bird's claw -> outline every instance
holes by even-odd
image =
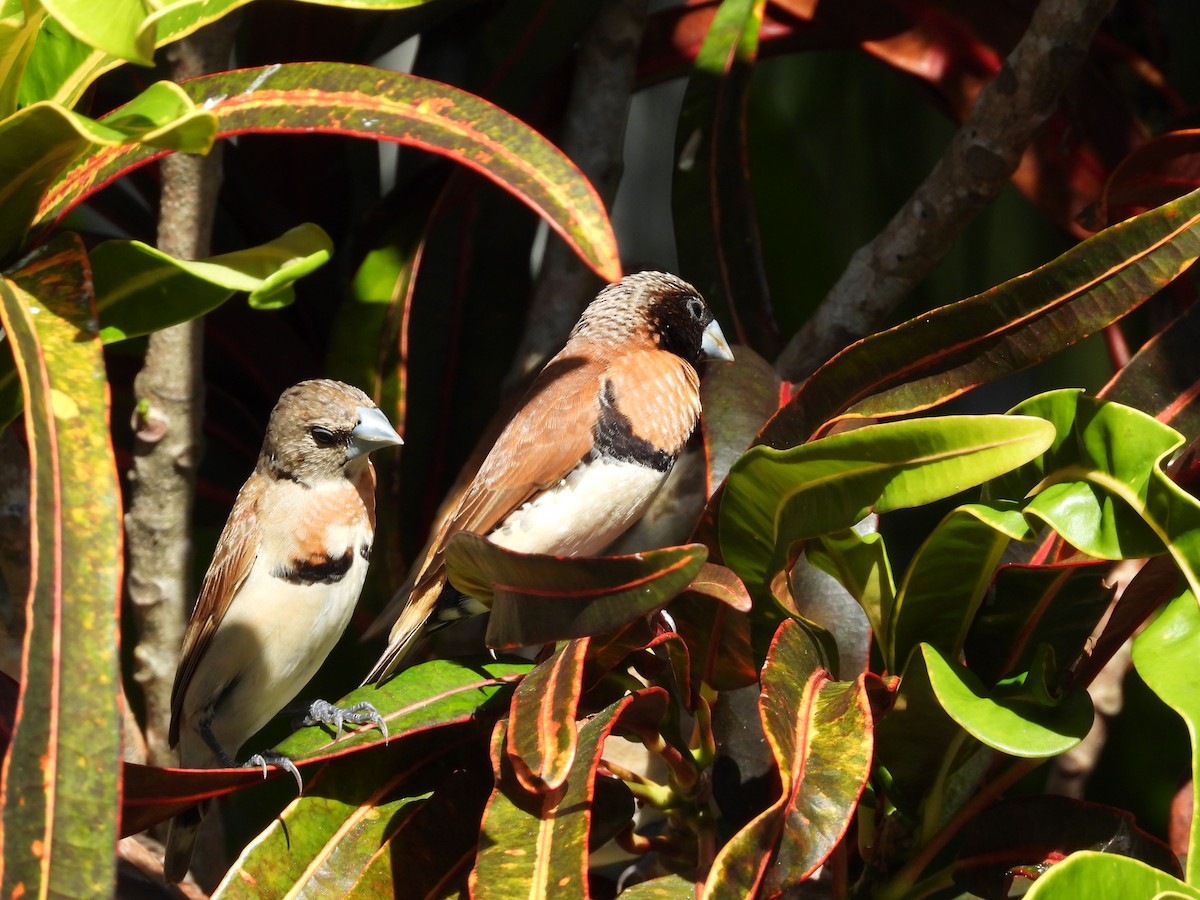
[[[292,760],[283,754],[273,751],[266,751],[252,755],[242,766],[246,768],[261,768],[264,780],[267,776],[267,769],[270,764],[290,773],[296,782],[299,794],[303,792],[303,783],[301,774]]]
[[[309,711],[302,724],[306,726],[324,725],[333,729],[336,737],[340,737],[345,724],[360,725],[374,723],[383,735],[385,746],[390,738],[386,722],[382,716],[372,704],[366,701],[360,702],[351,707],[343,708],[323,700],[316,700],[309,706]]]

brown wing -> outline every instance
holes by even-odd
[[[172,717],[169,732],[169,742],[172,747],[178,742],[184,697],[187,688],[234,596],[249,572],[258,551],[258,504],[268,481],[256,471],[245,483],[239,493],[219,539],[186,630],[181,651],[181,659],[173,686],[171,703]]]
[[[402,661],[434,607],[445,581],[444,556],[446,544],[459,531],[487,534],[509,514],[540,491],[561,481],[592,449],[592,427],[596,420],[598,391],[606,363],[586,357],[559,355],[544,368],[531,386],[509,424],[504,428],[460,499],[444,519],[422,554],[423,562],[393,599],[405,603],[390,632],[388,649],[367,678],[367,682],[385,679]],[[382,616],[386,621],[390,608]]]

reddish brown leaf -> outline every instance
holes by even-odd
[[[568,642],[550,658],[535,667],[523,680],[514,693],[509,717],[507,750],[514,773],[526,791],[538,793],[556,790],[562,785],[571,769],[576,754],[577,734],[575,721],[582,685],[585,658],[588,652],[589,640],[585,638]]]

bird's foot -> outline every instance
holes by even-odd
[[[295,780],[298,788],[298,792],[303,793],[303,783],[301,774],[293,761],[286,756],[275,751],[269,750],[254,754],[241,766],[245,768],[261,768],[265,780],[268,766],[272,765],[290,773]]]
[[[333,729],[336,737],[340,737],[345,724],[358,725],[375,724],[383,735],[385,744],[389,741],[389,734],[385,719],[371,703],[364,701],[347,708],[342,708],[323,700],[316,700],[310,705],[308,714],[302,722],[304,726],[324,725]]]

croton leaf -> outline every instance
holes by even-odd
[[[1138,859],[1176,877],[1182,874],[1175,856],[1166,845],[1137,826],[1131,812],[1059,796],[1042,795],[1009,799],[992,805],[973,818],[963,836],[963,842],[952,868],[955,884],[972,895],[995,900],[1007,900],[1013,869],[1036,876],[1076,850],[1094,850]]]
[[[590,642],[585,638],[567,642],[550,658],[537,665],[522,681],[514,693],[509,719],[507,749],[514,774],[526,791],[537,792],[556,790],[564,783],[574,761],[578,737],[575,719],[583,683],[583,673]]]
[[[109,397],[85,251],[76,237],[66,235],[40,249],[15,279],[0,279],[0,320],[21,378],[31,470],[31,573],[19,704],[0,789],[0,861],[5,895],[106,896],[112,890],[119,804],[122,694],[118,648],[118,603],[121,574],[121,497],[109,432]]]
[[[219,138],[242,133],[329,133],[405,144],[443,155],[484,175],[541,215],[600,276],[615,282],[622,273],[616,243],[602,200],[570,160],[536,131],[483,99],[453,87],[408,74],[361,66],[333,63],[298,63],[219,73],[190,80],[180,86],[195,103],[216,118]],[[150,147],[126,146],[93,151],[64,172],[48,192],[39,209],[40,221],[51,223],[99,187],[158,156]]]
[[[868,513],[922,505],[957,493],[1039,456],[1054,439],[1054,426],[1037,418],[1009,416],[956,416],[871,425],[783,451],[759,445],[747,452],[730,471],[719,513],[720,546],[724,562],[736,571],[755,597],[762,594],[774,574],[783,568],[796,542],[850,528]]]
[[[490,647],[502,649],[599,634],[610,631],[662,607],[687,587],[699,572],[708,554],[702,545],[686,545],[624,556],[600,558],[574,558],[518,553],[499,547],[478,534],[458,533],[449,542],[445,556],[449,580],[460,590],[492,607],[486,640]]]
[[[719,852],[703,888],[703,898],[776,896],[808,877],[828,856],[846,832],[870,773],[872,754],[872,716],[863,676],[853,682],[833,682],[828,672],[816,666],[816,649],[799,624],[787,619],[778,629],[763,670],[760,709],[764,729],[779,772],[783,790],[779,799],[736,834]]]
[[[388,725],[389,744],[427,731],[504,714],[513,686],[532,668],[527,661],[498,661],[469,666],[447,660],[434,660],[408,669],[382,685],[362,687],[338,701],[340,706],[350,706],[365,700],[373,704]],[[215,770],[159,769],[128,765],[121,833],[134,834],[204,799],[221,795],[254,783],[262,778],[259,771],[243,769]],[[301,768],[385,743],[382,733],[372,726],[335,737],[321,726],[299,729],[275,748],[289,757]],[[268,774],[277,778],[284,770],[270,769]]]
[[[1118,855],[1089,850],[1074,853],[1052,867],[1036,881],[1025,895],[1026,900],[1076,900],[1083,897],[1150,897],[1177,900],[1200,900],[1200,891],[1172,876],[1139,860]]]
[[[511,770],[510,757],[503,749],[506,730],[504,721],[497,724],[492,744],[495,787],[484,814],[478,856],[470,878],[471,896],[480,900],[526,897],[587,898],[587,850],[597,772],[605,739],[625,716],[654,722],[662,717],[669,696],[661,689],[651,688],[637,694],[623,697],[580,725],[576,758],[565,783],[555,792],[531,794],[525,791]],[[515,847],[528,848],[522,852],[513,853]]]

